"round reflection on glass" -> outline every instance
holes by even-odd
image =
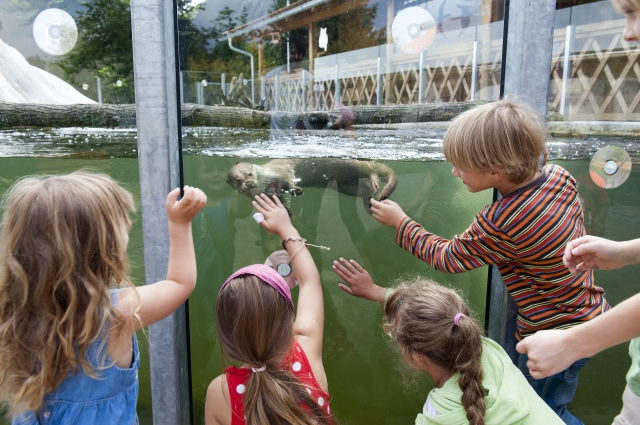
[[[34,39],[39,48],[45,52],[54,55],[63,55],[71,51],[77,42],[78,32],[76,24],[73,18],[66,12],[59,9],[51,8],[43,11],[38,14],[33,24],[33,33]]]
[[[591,178],[596,185],[608,189],[615,188],[621,185],[627,180],[630,175],[632,166],[631,159],[628,153],[622,148],[612,146],[608,146],[601,149],[592,157],[589,169]]]
[[[203,79],[201,82],[202,86],[205,87],[209,84],[208,83],[206,79]]]
[[[86,91],[86,89],[87,91],[89,87],[88,84],[86,84],[86,83],[82,85],[82,89]]]
[[[116,86],[118,87],[122,87],[123,83],[121,80],[117,80],[116,82]]]
[[[392,26],[392,34],[395,45],[404,52],[409,53],[418,53],[430,47],[433,42],[436,32],[436,24],[432,15],[427,11],[420,7],[409,7],[399,12],[394,19]]]
[[[264,264],[272,268],[278,272],[288,284],[289,288],[292,288],[298,285],[291,262],[291,258],[286,250],[279,250],[272,253],[266,260]]]

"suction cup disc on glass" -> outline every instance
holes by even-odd
[[[272,268],[278,272],[288,284],[289,288],[292,288],[298,285],[298,283],[295,277],[293,269],[291,265],[291,259],[289,255],[286,250],[279,250],[271,254],[266,260],[264,264]]]
[[[78,30],[74,19],[66,12],[59,9],[51,8],[43,11],[38,14],[33,24],[33,35],[36,43],[40,49],[47,53],[54,55],[63,55],[71,51],[74,47],[77,41],[78,35]]]
[[[394,19],[392,26],[392,35],[395,45],[404,52],[409,53],[418,53],[430,47],[434,39],[436,32],[436,24],[432,15],[427,11],[420,7],[409,7],[399,12]]]
[[[601,187],[608,189],[616,188],[624,183],[628,178],[631,172],[632,165],[630,156],[624,149],[612,146],[608,146],[597,151],[591,160],[589,169],[591,177],[595,184]]]

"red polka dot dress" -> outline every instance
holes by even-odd
[[[294,348],[282,364],[282,368],[289,367],[291,371],[307,389],[311,397],[325,410],[327,414],[331,414],[329,403],[330,398],[329,394],[322,390],[314,376],[306,355],[300,345],[294,341]],[[252,373],[261,373],[259,372],[252,372],[250,369],[231,366],[224,369],[229,391],[232,411],[232,420],[231,425],[245,425],[245,419],[243,403],[243,395],[246,389],[246,384]]]

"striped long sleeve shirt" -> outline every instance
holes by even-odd
[[[396,243],[439,271],[451,273],[459,273],[490,264],[496,264],[508,290],[518,306],[517,329],[517,339],[521,339],[543,329],[564,329],[589,320],[609,309],[603,290],[594,284],[593,270],[573,276],[563,264],[562,259],[565,247],[571,240],[584,235],[583,214],[577,190],[577,183],[567,171],[557,165],[548,165],[541,176],[534,181],[486,207],[476,216],[472,224],[463,234],[454,236],[453,240],[446,240],[425,230],[421,225],[407,217],[397,229]]]

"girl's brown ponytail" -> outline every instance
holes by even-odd
[[[454,291],[429,280],[418,279],[411,282],[400,285],[386,302],[384,310],[386,322],[383,326],[386,332],[395,339],[405,358],[412,358],[416,355],[424,357],[436,365],[448,371],[452,374],[458,372],[460,376],[458,383],[463,393],[461,401],[471,425],[484,425],[484,417],[486,409],[482,384],[483,372],[481,364],[482,352],[482,341],[480,328],[470,316],[468,309],[460,296]],[[456,326],[455,319],[458,313],[463,313],[465,317],[461,317]]]
[[[217,326],[219,342],[222,350],[225,355],[239,362],[257,369],[266,367],[265,370],[252,373],[247,382],[243,398],[244,411],[247,425],[311,425],[315,424],[326,425],[335,423],[318,403],[312,399],[306,388],[293,374],[289,368],[282,368],[282,363],[293,348],[293,319],[291,310],[285,299],[274,289],[253,275],[242,275],[230,281],[228,285],[220,294],[216,304]]]

